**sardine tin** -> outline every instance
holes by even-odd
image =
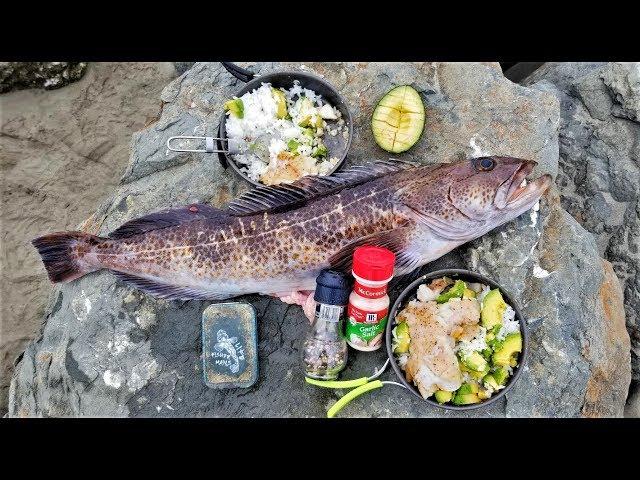
[[[212,304],[206,308],[202,315],[202,331],[203,375],[205,384],[209,387],[214,389],[235,388],[248,388],[256,382],[258,374],[257,325],[255,308],[251,304],[238,302]]]

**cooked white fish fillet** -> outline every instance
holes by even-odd
[[[434,301],[412,301],[399,314],[397,318],[399,322],[406,321],[409,328],[411,340],[409,348],[409,357],[405,366],[405,373],[408,381],[413,381],[424,398],[431,396],[437,390],[455,391],[462,385],[463,379],[454,349],[455,343],[453,333],[477,326],[480,318],[480,310],[478,302],[474,299],[453,299],[445,304],[439,305]]]

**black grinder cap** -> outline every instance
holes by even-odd
[[[315,302],[331,305],[338,305],[343,306],[348,304],[348,300],[352,289],[352,282],[351,277],[334,270],[323,270],[316,280],[317,285],[314,296]]]

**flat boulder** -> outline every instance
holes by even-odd
[[[272,298],[253,295],[242,298],[255,306],[258,314],[259,381],[250,389],[210,390],[202,381],[201,314],[210,301],[173,302],[153,299],[119,282],[109,272],[98,272],[54,289],[41,337],[29,345],[17,365],[10,392],[10,416],[209,416],[213,417],[322,416],[343,392],[316,388],[304,382],[300,359],[301,343],[309,325],[300,308]],[[443,267],[466,267],[490,275],[507,288],[521,305],[532,336],[530,358],[522,377],[506,399],[470,413],[454,413],[431,407],[402,389],[389,385],[349,404],[339,415],[359,417],[439,416],[621,416],[630,376],[628,338],[620,312],[622,301],[620,286],[612,280],[610,268],[600,257],[595,241],[561,206],[557,191],[553,188],[534,210],[423,268],[427,271]],[[482,155],[509,155],[538,161],[535,174],[558,172],[559,104],[555,94],[514,84],[505,78],[497,64],[395,63],[312,63],[304,64],[255,63],[242,65],[259,74],[281,69],[302,70],[321,75],[339,90],[350,107],[354,120],[354,136],[347,163],[358,164],[390,156],[376,145],[370,129],[371,114],[378,100],[395,85],[410,84],[421,94],[427,111],[424,136],[411,151],[393,157],[435,163]],[[221,206],[249,188],[248,184],[220,165],[216,155],[168,152],[164,142],[173,135],[215,135],[224,102],[243,86],[219,64],[197,63],[163,90],[163,113],[157,122],[133,136],[130,163],[115,193],[81,227],[86,231],[104,235],[130,219],[159,209],[199,202]],[[384,350],[371,353],[352,352],[343,379],[372,375],[387,359]],[[390,370],[382,378],[394,380]]]

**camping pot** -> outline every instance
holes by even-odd
[[[225,69],[240,81],[247,83],[233,95],[239,97],[258,88],[264,83],[269,83],[275,88],[283,88],[288,89],[294,86],[294,81],[299,81],[301,87],[309,89],[320,95],[332,105],[340,111],[348,132],[347,139],[340,135],[333,136],[325,135],[322,140],[328,151],[328,158],[337,157],[338,161],[332,170],[327,173],[332,174],[343,165],[352,140],[353,132],[352,118],[346,103],[343,98],[332,85],[319,77],[302,71],[279,71],[257,76],[249,70],[240,67],[230,62],[221,62]],[[246,181],[256,186],[262,186],[263,184],[253,180],[243,173],[233,159],[233,155],[226,149],[228,141],[225,127],[226,119],[226,113],[222,113],[218,129],[218,137],[206,137],[186,136],[170,137],[167,141],[167,146],[171,151],[206,153],[217,153],[220,162],[225,169],[229,166]],[[176,139],[188,139],[201,140],[205,142],[205,149],[178,149],[173,147],[172,142]],[[334,121],[327,120],[328,128]]]
[[[528,346],[529,340],[527,326],[519,308],[514,299],[505,289],[494,281],[480,274],[462,269],[444,269],[426,274],[413,281],[403,290],[395,301],[389,315],[386,330],[386,344],[387,354],[393,369],[399,379],[406,388],[419,398],[436,407],[451,410],[470,410],[487,406],[494,403],[504,396],[509,392],[519,377],[528,359]],[[519,356],[519,364],[514,370],[513,374],[504,388],[495,393],[488,399],[476,404],[464,405],[440,404],[436,401],[429,398],[423,399],[416,386],[407,381],[404,373],[398,364],[392,348],[392,331],[396,324],[395,320],[396,316],[411,300],[415,300],[418,287],[422,284],[446,276],[453,279],[458,279],[468,282],[481,283],[487,285],[492,289],[499,288],[505,302],[515,310],[515,318],[519,321],[522,338],[522,351]]]

